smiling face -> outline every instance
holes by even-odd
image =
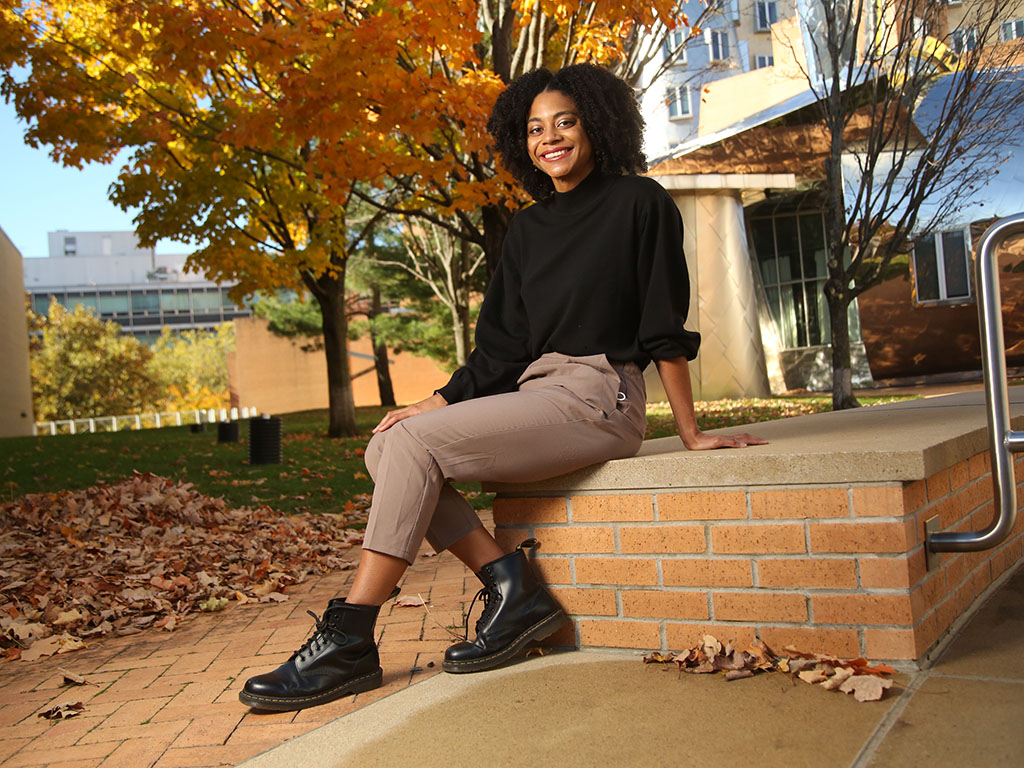
[[[545,91],[536,96],[531,106],[527,124],[527,149],[534,165],[551,178],[556,192],[567,192],[579,184],[595,167],[592,145],[583,127],[575,104],[566,94],[559,91]]]

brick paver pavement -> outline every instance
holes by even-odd
[[[137,635],[93,641],[88,649],[31,662],[0,663],[0,767],[102,768],[160,768],[232,765],[439,672],[444,649],[455,640],[446,626],[462,627],[463,608],[480,586],[475,576],[450,554],[428,558],[426,547],[403,579],[403,595],[423,596],[428,608],[385,605],[377,624],[384,677],[383,687],[300,712],[255,714],[237,700],[237,693],[248,677],[275,668],[310,635],[313,623],[306,610],[321,614],[328,599],[346,592],[353,570],[331,574],[288,589],[289,600],[283,603],[232,605],[221,613],[193,615],[175,631],[148,630]],[[55,704],[82,701],[86,709],[77,717],[59,721],[47,721],[36,715]],[[89,686],[63,687],[60,667],[86,676]],[[357,547],[350,553],[353,562],[360,554]]]

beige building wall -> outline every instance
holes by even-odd
[[[232,404],[241,407],[255,407],[264,413],[278,414],[327,407],[329,402],[327,384],[326,360],[322,349],[309,349],[309,342],[277,336],[268,330],[266,320],[256,318],[235,319],[236,351],[229,356]],[[397,402],[405,405],[425,398],[448,381],[449,376],[431,360],[410,355],[391,353],[391,374]],[[372,358],[350,356],[350,369],[353,375],[353,395],[357,406],[380,405]],[[349,344],[350,352],[372,355],[369,339],[363,338]]]
[[[0,329],[0,358],[3,362],[0,372],[0,437],[7,437],[32,435],[34,422],[29,363],[29,344],[25,308],[25,295],[21,254],[0,228]]]
[[[741,120],[783,102],[808,90],[806,59],[798,19],[794,17],[777,23],[766,37],[775,62],[773,66],[751,71],[709,83],[704,88],[699,118],[699,135],[706,136],[729,127]]]
[[[747,244],[742,201],[742,190],[792,187],[796,182],[791,174],[693,174],[654,176],[672,194],[681,213],[684,225],[684,246],[691,283],[691,303],[687,327],[700,333],[702,338],[700,352],[690,367],[695,399],[708,400],[730,397],[757,397],[770,395],[769,372],[777,373],[778,363],[763,347],[761,328],[762,319]],[[665,399],[653,365],[648,371],[648,400]]]
[[[1024,19],[1024,0],[969,0],[965,2],[952,4],[946,3],[945,13],[946,29],[928,30],[931,35],[941,38],[950,31],[958,29],[974,27],[978,24],[979,18],[985,19],[991,12],[994,5],[997,9],[998,17],[1005,21]]]
[[[743,0],[740,4],[739,20],[736,26],[736,33],[737,41],[746,41],[748,49],[749,61],[745,63],[751,70],[755,69],[756,56],[774,56],[772,30],[758,30],[757,25],[757,6],[755,0]],[[794,18],[797,14],[797,4],[795,0],[778,0],[776,4],[777,8],[777,19],[781,21]]]

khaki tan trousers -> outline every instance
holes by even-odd
[[[471,505],[449,484],[453,481],[531,482],[556,476],[596,463],[634,455],[639,450],[645,431],[645,391],[642,373],[634,363],[611,364],[604,355],[574,357],[549,352],[525,369],[515,392],[468,400],[403,420],[371,439],[365,454],[366,465],[376,484],[363,546],[367,549],[413,561],[424,536],[436,551],[441,551],[482,525]]]

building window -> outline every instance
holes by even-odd
[[[710,57],[711,61],[721,61],[729,58],[729,40],[727,31],[721,30],[709,30],[708,35],[708,41],[710,48]]]
[[[132,313],[155,314],[159,313],[159,295],[154,292],[150,293],[132,293],[131,299],[132,309]]]
[[[687,118],[691,117],[690,89],[688,85],[669,86],[666,93],[666,102],[668,106],[670,119],[674,120]]]
[[[1001,23],[999,38],[1000,42],[1006,42],[1024,37],[1024,19],[1017,19]]]
[[[130,313],[130,301],[126,292],[122,291],[112,292],[104,292],[100,294],[99,303],[99,310],[101,315],[115,315],[122,314],[126,315]]]
[[[750,224],[752,245],[772,317],[783,347],[788,349],[829,344],[831,340],[829,312],[823,288],[827,277],[827,246],[823,212],[819,211],[803,212],[752,218]],[[859,318],[855,302],[850,304],[849,323],[851,340],[860,340]]]
[[[684,47],[685,43],[688,38],[688,31],[684,28],[678,28],[669,32],[664,42],[664,57],[666,60],[676,55],[673,64],[686,64],[686,52]]]
[[[771,25],[778,21],[778,15],[777,2],[774,0],[758,0],[755,3],[755,29],[758,31],[769,31]]]
[[[75,256],[77,253],[77,238],[72,236],[64,237],[64,256]]]
[[[916,241],[913,251],[915,292],[916,300],[922,303],[971,298],[970,276],[970,246],[969,233],[963,229],[926,235]]]
[[[774,62],[774,57],[770,55],[755,55],[754,60],[754,69],[758,69],[773,66]]]
[[[218,311],[221,306],[221,301],[219,293],[217,289],[207,289],[204,291],[194,291],[192,295],[192,302],[194,311],[201,312]]]
[[[973,51],[977,46],[977,34],[975,28],[965,28],[952,31],[950,34],[950,46],[956,54],[961,54],[967,51]]]
[[[44,316],[48,314],[49,306],[51,302],[51,296],[48,294],[33,294],[32,299],[32,307],[34,312]]]
[[[95,295],[72,295],[68,295],[67,305],[73,309],[79,305],[91,311],[95,314],[98,312],[98,301]]]

